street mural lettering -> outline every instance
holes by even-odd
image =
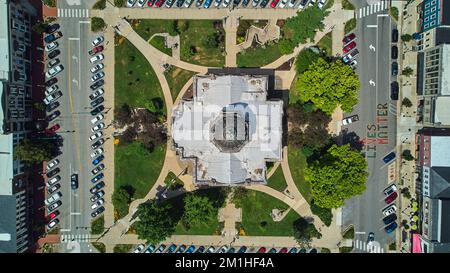
[[[365,152],[367,158],[376,158],[376,145],[384,145],[388,144],[388,114],[389,116],[388,108],[388,104],[387,103],[383,104],[378,104],[377,106],[376,119],[374,124],[367,124],[367,132],[365,137],[363,141],[365,148],[366,154]]]

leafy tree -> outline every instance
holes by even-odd
[[[326,226],[330,226],[332,221],[332,216],[333,218],[332,212],[330,208],[324,208],[317,206],[314,202],[314,200],[312,200],[310,208],[311,208],[311,212],[319,217]]]
[[[120,126],[124,126],[132,122],[132,114],[133,116],[132,110],[128,104],[122,104],[122,106],[115,109],[115,120]]]
[[[365,190],[365,182],[368,175],[367,168],[367,163],[365,159],[359,152],[352,150],[348,144],[342,146],[332,145],[325,154],[305,169],[305,178],[311,182],[311,191],[315,204],[323,208],[337,208],[342,206],[345,200],[361,193]]]
[[[114,5],[117,7],[123,7],[125,3],[125,0],[114,0]]]
[[[280,49],[281,54],[285,55],[288,54],[292,53],[292,52],[297,45],[293,40],[287,39],[283,39],[279,41],[278,45]]]
[[[180,34],[188,30],[189,26],[189,21],[185,20],[176,20],[175,23],[175,29],[178,34]]]
[[[92,19],[91,17],[91,31],[96,32],[102,31],[106,28],[106,24],[102,18],[97,17],[93,17]]]
[[[204,46],[207,48],[217,48],[219,45],[218,37],[218,33],[211,33],[213,34],[209,34],[204,41]]]
[[[52,157],[52,146],[49,142],[37,141],[33,141],[29,139],[24,139],[15,147],[14,154],[14,159],[23,161],[29,163],[37,163],[50,160]]]
[[[129,203],[131,202],[131,198],[132,196],[128,190],[124,187],[123,186],[116,190],[115,190],[112,196],[112,200],[114,207],[117,211],[119,215],[119,218],[125,217],[128,212]]]
[[[32,26],[32,30],[37,33],[40,34],[44,33],[44,32],[49,25],[47,22],[43,22],[41,21],[37,23]]]
[[[414,72],[412,68],[408,66],[409,67],[407,67],[402,70],[402,74],[405,76],[410,77],[413,73]]]
[[[153,199],[149,202],[140,204],[138,207],[137,214],[139,218],[136,225],[136,230],[139,239],[143,239],[153,244],[156,244],[164,240],[168,237],[172,235],[175,230],[176,223],[171,216],[171,211],[172,206],[168,203],[157,204]]]
[[[120,143],[127,144],[128,144],[132,142],[136,139],[137,135],[137,128],[133,126],[129,126],[119,137]]]
[[[407,42],[411,40],[412,40],[413,36],[412,38],[412,35],[408,34],[404,34],[402,35],[401,36],[401,40],[405,42]]]
[[[214,207],[212,202],[210,201],[208,197],[194,194],[187,194],[184,198],[184,213],[182,218],[182,222],[185,227],[189,228],[196,225],[210,221],[212,218],[216,217],[216,213],[217,211]]]
[[[301,247],[308,248],[310,247],[311,242],[313,238],[321,238],[322,234],[316,229],[314,225],[309,223],[303,218],[300,218],[294,222],[293,225],[294,233],[294,237],[297,241]]]
[[[298,55],[295,63],[296,67],[297,74],[301,74],[307,70],[310,65],[316,61],[321,56],[310,49],[303,49]]]
[[[233,191],[231,197],[232,202],[237,206],[235,207],[241,207],[242,202],[243,198],[244,200],[248,195],[249,190],[244,187],[237,187],[233,189]]]
[[[100,0],[98,1],[93,5],[92,9],[95,9],[102,10],[106,8],[106,0]]]
[[[348,65],[344,65],[341,61],[333,62],[329,63],[322,58],[320,58],[310,66],[303,74],[298,77],[295,91],[299,93],[302,101],[311,101],[320,109],[330,116],[338,105],[346,112],[351,112],[354,105],[357,104],[358,98],[358,92],[360,85],[359,80],[355,73]]]
[[[239,37],[245,37],[246,35],[247,30],[252,26],[251,22],[247,20],[240,20],[239,23],[236,34]]]
[[[408,161],[413,161],[414,159],[414,157],[412,155],[410,150],[404,150],[402,154],[403,158]]]
[[[412,103],[409,99],[405,97],[402,101],[402,105],[409,108],[410,106],[411,108],[413,104]]]

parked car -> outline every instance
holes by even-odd
[[[95,73],[103,69],[104,68],[104,64],[102,63],[98,63],[100,64],[97,64],[93,67],[90,69],[91,73]]]
[[[296,4],[297,0],[289,0],[288,5],[288,7],[293,8]]]
[[[278,253],[288,253],[288,249],[285,247],[284,247],[280,249]]]
[[[150,0],[147,2],[147,6],[149,7],[151,7],[155,4],[155,0]]]
[[[212,2],[212,0],[205,0],[203,7],[207,9],[208,8],[211,6]]]
[[[59,219],[54,219],[52,220],[47,224],[47,228],[50,229],[51,229],[56,226],[59,222]]]
[[[247,7],[250,2],[250,0],[243,0],[242,3],[242,7]]]
[[[247,247],[246,246],[242,246],[242,248],[241,246],[237,252],[238,253],[246,253],[247,249]]]
[[[104,77],[105,75],[106,74],[102,71],[99,72],[95,74],[91,77],[91,81],[94,82]]]
[[[59,217],[60,213],[59,210],[57,210],[53,212],[49,214],[48,213],[47,219],[50,220],[55,219],[58,215]]]
[[[304,9],[306,5],[307,5],[309,0],[300,0],[300,2],[298,8],[299,9]]]
[[[229,253],[235,253],[236,251],[237,250],[233,247],[232,247],[226,252]]]
[[[99,55],[94,56],[90,58],[90,62],[92,63],[96,63],[104,59],[104,55],[103,54],[99,54]]]
[[[269,5],[273,8],[276,8],[280,0],[272,0],[271,5]]]
[[[58,101],[55,101],[51,103],[46,106],[46,111],[49,112],[50,112],[54,110],[60,106],[58,105],[60,105]]]
[[[391,83],[391,92],[390,96],[391,100],[398,100],[399,96],[399,86],[397,81],[395,81]]]
[[[56,184],[52,186],[47,188],[47,190],[48,194],[52,194],[58,190],[60,189],[60,184]]]
[[[299,251],[299,253],[306,253],[307,252],[305,248],[301,248]]]
[[[101,179],[104,178],[104,175],[105,174],[101,173],[99,174],[93,178],[91,180],[92,183],[95,183]]]
[[[96,107],[103,103],[104,102],[104,98],[102,97],[100,97],[90,102],[91,107]]]
[[[99,199],[106,194],[105,193],[102,189],[101,191],[99,191],[94,194],[93,195],[90,199],[90,201],[94,202]]]
[[[46,170],[48,171],[53,168],[57,166],[60,162],[58,159],[54,159],[50,161],[49,161],[46,166]]]
[[[56,175],[56,176],[48,180],[46,184],[48,188],[49,187],[50,187],[56,184],[57,183],[61,180],[61,177],[58,175]]]
[[[94,132],[98,131],[104,128],[105,128],[105,124],[102,122],[97,125],[91,128],[91,131]]]
[[[47,118],[48,121],[51,121],[55,119],[61,115],[59,114],[61,114],[59,110],[56,110],[56,111],[50,114]]]
[[[104,92],[103,88],[100,88],[93,93],[94,94],[89,95],[89,97],[91,100],[95,100],[96,99],[99,97],[104,94]]]
[[[102,114],[97,115],[95,118],[94,117],[91,121],[92,124],[98,123],[97,122],[102,120],[104,119],[104,115]]]
[[[102,181],[100,181],[100,182],[94,185],[90,190],[91,193],[93,194],[100,190],[101,189],[105,186],[105,183]]]
[[[298,249],[294,247],[290,249],[289,252],[290,253],[297,253],[298,251]]]
[[[186,246],[185,245],[181,245],[176,252],[177,253],[182,253],[186,250]]]
[[[200,246],[195,252],[196,253],[204,253],[205,251],[205,247],[204,246]]]
[[[45,47],[45,51],[48,52],[49,52],[57,48],[59,45],[57,41],[53,41],[55,42],[52,42],[46,45]]]
[[[49,79],[49,80],[45,82],[45,86],[48,87],[49,87],[58,82],[58,79],[56,78],[53,78]]]
[[[59,124],[55,124],[49,128],[45,129],[45,131],[44,131],[46,135],[52,135],[56,133],[56,131],[60,129],[60,125]]]
[[[223,246],[219,249],[218,253],[226,253],[228,249],[228,247],[227,246]]]
[[[168,8],[171,8],[173,5],[175,1],[176,0],[168,0],[165,2],[165,6]]]
[[[393,204],[390,205],[386,207],[382,210],[383,215],[388,216],[391,214],[395,213],[397,209],[395,205]]]
[[[194,245],[190,245],[192,246],[189,246],[185,252],[186,253],[193,253],[195,251],[196,247]]]
[[[397,76],[398,74],[398,63],[396,62],[392,62],[391,67],[391,75],[393,76]]]
[[[398,41],[398,30],[396,29],[392,29],[391,38],[391,42],[393,43],[397,43]]]
[[[104,106],[103,105],[99,105],[99,106],[95,108],[90,112],[92,116],[94,116],[100,113],[104,110]]]
[[[351,42],[345,46],[344,45],[343,52],[345,54],[347,53],[356,47],[356,42],[353,41]]]
[[[259,4],[260,2],[260,0],[253,0],[252,2],[252,6],[256,8]]]
[[[261,8],[265,8],[269,2],[269,0],[262,0],[260,4],[260,6]]]
[[[103,51],[104,50],[104,46],[102,45],[98,45],[100,46],[97,46],[88,51],[88,53],[91,57],[92,56]]]
[[[155,6],[158,7],[160,7],[164,4],[165,0],[156,0]]]
[[[393,59],[397,59],[398,57],[398,47],[394,45],[394,46],[391,47],[391,58]]]
[[[281,0],[278,5],[279,8],[285,8],[289,0]]]
[[[44,201],[45,205],[47,205],[47,206],[57,201],[62,197],[62,193],[60,192],[58,192],[53,194]]]
[[[55,91],[59,89],[59,86],[56,84],[50,87],[46,88],[45,93],[44,91],[45,96],[48,96]]]
[[[137,6],[142,8],[146,3],[147,0],[138,0],[137,5]]]
[[[46,78],[51,78],[55,76],[63,70],[65,68],[61,65],[60,65],[53,67],[49,69],[46,73]]]
[[[154,252],[155,248],[155,246],[151,245],[149,245],[147,249],[146,249],[144,253],[150,253]]]
[[[391,185],[387,187],[387,188],[383,190],[383,193],[387,196],[391,195],[392,193],[397,191],[397,188],[395,184],[391,184]]]
[[[349,64],[349,67],[350,65],[352,69],[355,70],[357,66],[357,62],[354,58]]]
[[[176,6],[180,8],[183,6],[185,0],[176,0]]]
[[[44,104],[48,105],[49,104],[54,101],[55,101],[62,96],[62,92],[61,91],[57,91],[49,95],[43,100]]]
[[[387,232],[388,234],[393,232],[397,227],[397,223],[396,222],[392,222],[392,223],[385,227],[386,234]]]
[[[55,58],[57,59],[50,60],[47,65],[48,70],[49,69],[59,64],[60,63],[60,59],[59,58]]]
[[[266,251],[267,251],[265,247],[262,247],[258,249],[257,253],[266,253]]]
[[[207,249],[206,253],[214,253],[215,252],[215,248],[212,246],[211,246]]]
[[[127,5],[126,3],[127,7],[133,7],[136,3],[137,0],[127,0]]]
[[[46,173],[46,175],[49,179],[50,178],[59,173],[60,171],[60,170],[57,166],[56,168]]]
[[[310,250],[309,253],[318,253],[317,249],[314,248]]]
[[[45,30],[46,33],[49,34],[53,33],[54,32],[60,28],[60,25],[56,23],[54,24],[48,25]]]
[[[309,5],[310,6],[314,6],[316,2],[316,0],[310,0]]]
[[[101,132],[97,132],[93,134],[89,137],[90,142],[91,141],[101,137],[102,135],[103,137],[103,133]]]
[[[100,172],[105,168],[105,166],[102,162],[102,164],[100,164],[91,171],[92,175],[95,175]]]
[[[62,33],[59,31],[57,32],[55,32],[48,35],[44,38],[45,43],[47,43],[47,44],[52,42],[56,40],[61,37],[62,37]]]
[[[344,56],[342,59],[345,64],[347,64],[359,53],[358,49],[355,49],[353,50]]]
[[[103,148],[99,148],[95,150],[93,150],[95,151],[90,154],[91,158],[93,158],[97,156],[102,154],[104,152]]]
[[[167,245],[161,244],[155,251],[155,253],[161,253],[165,250],[166,246]]]
[[[368,236],[368,240],[366,241],[370,242],[373,242],[375,238],[375,236],[373,232],[369,232]]]
[[[385,203],[389,204],[393,202],[397,197],[398,196],[397,192],[393,192],[393,193],[386,197],[385,199]]]
[[[388,154],[382,159],[384,163],[388,163],[395,158],[396,155],[395,152],[392,152]]]
[[[224,0],[222,4],[223,7],[228,7],[231,1],[232,0]]]
[[[176,250],[177,246],[175,244],[171,244],[173,245],[170,245],[167,251],[167,253],[172,253]]]
[[[241,1],[242,0],[233,0],[233,7],[235,7],[239,6],[239,5]]]
[[[61,53],[59,49],[56,49],[52,51],[48,54],[48,56],[51,60],[52,59],[56,57]]]
[[[214,0],[214,6],[217,7],[221,4],[222,0]]]
[[[358,115],[354,115],[343,119],[342,121],[342,125],[348,125],[354,122],[359,121],[359,119]]]
[[[322,9],[325,5],[326,4],[326,0],[319,0],[318,7],[318,8]]]
[[[391,223],[397,219],[397,215],[395,214],[391,214],[383,218],[383,220],[382,220],[385,225],[387,225]]]
[[[78,175],[79,174],[75,173],[71,175],[71,189],[75,190],[76,189],[78,188]]]
[[[97,158],[92,161],[92,163],[95,167],[97,165],[102,161],[103,161],[105,157],[104,156],[103,154],[97,157]]]
[[[94,218],[98,216],[99,215],[104,212],[105,208],[103,207],[104,206],[100,207],[95,211],[91,213],[91,217]]]
[[[356,38],[356,35],[354,33],[350,33],[350,34],[344,37],[342,41],[344,46],[345,45],[346,45],[352,41]]]
[[[145,246],[144,244],[140,244],[134,249],[133,253],[140,253],[144,250]]]
[[[59,200],[49,205],[47,208],[48,213],[52,212],[53,211],[57,208],[61,206],[62,204],[63,203]]]
[[[91,145],[92,149],[96,149],[100,147],[104,142],[104,139],[102,138],[100,139]]]
[[[99,88],[104,85],[104,81],[105,80],[101,79],[100,80],[96,82],[90,86],[90,89],[94,91],[95,90],[98,88]]]
[[[269,253],[277,253],[277,250],[275,248],[271,248],[268,252]]]
[[[95,46],[94,47],[100,44],[104,41],[104,37],[102,36],[98,36],[91,44],[93,45],[91,46]]]
[[[99,199],[91,205],[91,209],[93,210],[103,205],[104,203],[104,199],[100,198],[102,199]]]

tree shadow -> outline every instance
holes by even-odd
[[[361,139],[354,131],[349,131],[347,127],[346,129],[342,130],[338,136],[333,137],[334,144],[335,143],[341,145],[349,144],[351,148],[357,150],[361,152],[363,149],[364,145]]]

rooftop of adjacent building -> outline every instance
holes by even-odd
[[[430,139],[430,166],[433,167],[450,167],[450,136],[431,136]]]
[[[13,253],[17,252],[16,235],[16,200],[15,196],[0,195],[0,213],[1,217],[0,224],[0,253]]]

